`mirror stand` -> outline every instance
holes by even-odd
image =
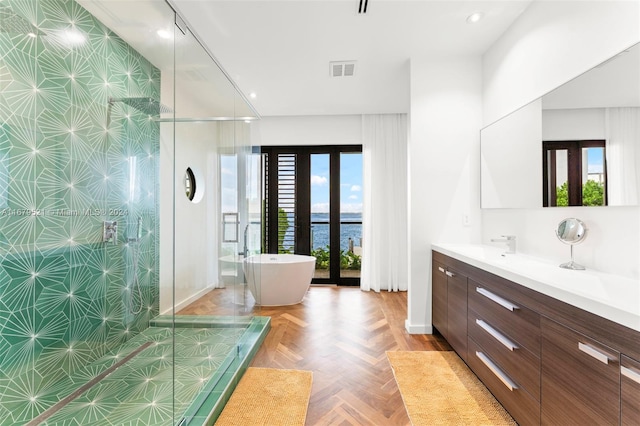
[[[574,262],[574,253],[573,246],[581,242],[586,238],[587,229],[583,222],[575,218],[567,218],[560,222],[556,230],[556,235],[560,241],[570,246],[571,258],[570,262],[567,262],[559,265],[561,268],[573,270],[585,270],[585,267]]]
[[[570,246],[571,260],[558,266],[562,267],[560,268],[575,270],[585,270],[585,267],[581,265],[574,262],[574,255],[573,251],[574,247],[572,243]]]

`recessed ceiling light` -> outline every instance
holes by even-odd
[[[161,29],[157,31],[157,35],[162,38],[165,39],[170,39],[172,35],[170,32],[164,29]]]
[[[257,98],[257,94],[255,92],[251,92],[249,95],[249,97],[253,99]]]
[[[482,12],[475,12],[467,17],[466,22],[470,24],[474,24],[478,22],[484,17],[484,13]]]

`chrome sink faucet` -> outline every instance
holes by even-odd
[[[509,254],[515,254],[516,252],[516,236],[512,235],[504,235],[500,237],[502,238],[491,239],[491,242],[503,242],[507,244],[508,250],[504,253]]]

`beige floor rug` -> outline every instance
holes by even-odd
[[[390,362],[409,417],[414,426],[435,425],[515,425],[516,423],[460,358],[453,352],[421,351],[386,352]]]
[[[308,371],[261,368],[249,367],[238,384],[215,424],[217,426],[303,426],[305,422],[312,384],[312,373]]]

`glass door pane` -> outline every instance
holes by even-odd
[[[262,250],[262,176],[261,155],[258,148],[255,146],[247,156],[246,177],[246,193],[248,221],[244,234],[244,252],[245,256],[250,256],[260,254]]]
[[[220,244],[219,263],[219,273],[222,284],[226,286],[235,285],[238,276],[242,273],[239,255],[239,235],[240,229],[238,207],[238,166],[237,155],[233,154],[220,154],[220,185],[221,189],[220,200],[220,204],[222,219],[222,236]]]
[[[582,148],[582,170],[583,174],[582,179],[582,206],[601,206],[606,205],[605,190],[606,187],[604,161],[604,148],[598,147]]]
[[[568,150],[564,149],[547,150],[547,162],[548,166],[546,180],[548,187],[548,199],[545,205],[552,206],[569,206],[569,179]]]
[[[242,268],[242,232],[245,219],[243,193],[242,151],[238,149],[238,142],[243,135],[235,120],[236,90],[218,65],[185,25],[180,24],[175,31],[176,55],[175,94],[174,194],[174,271],[173,275],[174,389],[175,424],[181,424],[182,419],[206,414],[230,378],[225,372],[233,366],[239,352],[237,345],[248,324],[237,321],[239,306],[236,302],[244,291]],[[195,184],[190,183],[187,195],[185,174],[189,169],[195,178]]]
[[[556,150],[555,153],[556,157],[556,161],[554,165],[555,171],[555,182],[556,206],[568,206],[568,150]]]
[[[283,254],[287,253],[291,254],[295,252],[296,234],[296,230],[295,225],[297,209],[296,194],[297,189],[296,180],[296,176],[297,158],[296,154],[283,153],[278,155],[277,166],[277,180],[278,184],[277,191],[277,252]]]
[[[340,274],[340,278],[360,278],[362,252],[362,153],[357,152],[353,153],[340,153]]]
[[[330,154],[311,154],[310,165],[311,193],[310,197],[311,203],[311,254],[316,257],[316,269],[314,274],[314,278],[330,278],[330,252],[331,248],[330,237]]]

